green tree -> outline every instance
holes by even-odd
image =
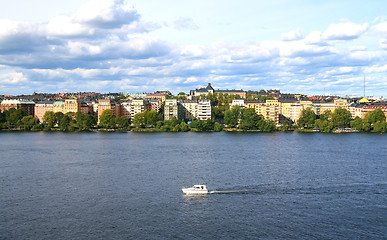
[[[109,129],[115,129],[116,127],[116,117],[111,109],[105,109],[100,116],[100,120],[99,127]]]
[[[122,117],[118,117],[116,120],[118,128],[122,129],[126,129],[129,128],[131,121],[130,119],[124,116],[120,116]]]
[[[216,122],[214,124],[214,131],[219,132],[223,130],[223,127],[220,123]]]
[[[317,119],[317,115],[315,113],[311,108],[307,108],[307,109],[302,110],[301,115],[297,122],[300,127],[304,127],[310,129],[314,127],[315,125],[315,120]]]
[[[10,108],[6,113],[6,117],[9,129],[10,128],[16,127],[18,126],[18,122],[25,116],[27,116],[25,109],[21,108],[17,109],[13,108]]]
[[[275,131],[276,127],[276,124],[271,120],[267,120],[262,118],[262,119],[259,120],[256,125],[258,130],[260,130],[264,132],[271,132]]]
[[[256,114],[254,109],[250,108],[245,108],[241,110],[241,118],[239,126],[240,129],[247,130],[256,130],[257,128],[257,124],[259,120],[263,119],[262,115],[258,115]]]
[[[239,117],[240,117],[240,113],[241,109],[240,106],[234,106],[229,110],[225,111],[224,120],[224,121],[227,126],[234,127],[238,125]]]
[[[325,110],[327,111],[323,111],[325,112],[319,116],[319,119],[323,121],[330,120],[332,115],[332,112],[329,110]]]
[[[43,117],[43,121],[44,129],[49,131],[50,130],[54,127],[57,122],[57,119],[53,111],[46,111]]]
[[[329,133],[333,131],[334,130],[334,126],[332,122],[328,120],[317,119],[315,122],[315,125],[319,127],[320,131],[321,132],[325,133]]]
[[[56,112],[55,115],[58,126],[59,124],[62,119],[64,115],[62,112]]]
[[[349,110],[348,110],[344,108],[336,108],[332,114],[331,119],[332,122],[335,127],[340,128],[345,128],[350,127],[350,123],[352,120],[352,115]]]
[[[386,133],[387,131],[387,122],[385,121],[377,121],[379,122],[375,122],[373,125],[373,131],[375,132],[382,133]]]
[[[146,114],[145,112],[141,112],[143,113],[139,113],[134,116],[133,123],[134,123],[136,127],[145,128],[147,123]]]
[[[371,124],[367,122],[367,120],[356,117],[355,119],[350,122],[350,124],[351,128],[355,129],[361,132],[367,132],[371,131]]]
[[[31,116],[25,116],[20,120],[19,120],[18,124],[21,130],[28,131],[30,131],[33,127],[37,125],[37,126],[41,125],[39,124],[39,120],[30,115]],[[41,127],[35,127],[35,129],[39,129]]]
[[[59,128],[60,130],[65,132],[69,131],[73,131],[74,129],[74,127],[72,125],[72,119],[70,115],[69,114],[65,114],[62,118],[59,124]]]
[[[368,123],[373,124],[377,122],[382,122],[386,121],[386,117],[382,110],[378,108],[374,110],[366,113],[365,115],[365,119],[366,119]]]

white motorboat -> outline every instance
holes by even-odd
[[[193,187],[187,188],[182,188],[183,193],[186,194],[208,194],[208,189],[207,191],[206,185],[194,185]]]

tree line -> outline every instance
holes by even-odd
[[[89,131],[93,129],[133,130],[142,131],[179,132],[196,131],[222,131],[225,127],[231,130],[244,131],[253,131],[272,132],[278,130],[295,130],[308,131],[317,128],[320,132],[329,133],[341,128],[350,128],[358,130],[360,132],[376,132],[383,133],[387,132],[387,124],[385,115],[379,108],[367,113],[363,119],[358,117],[353,120],[350,112],[346,109],[342,108],[337,108],[332,112],[328,110],[318,116],[312,109],[308,108],[303,110],[296,125],[289,119],[282,120],[282,126],[277,127],[275,122],[266,119],[261,115],[256,114],[254,109],[237,106],[230,108],[231,96],[224,97],[217,100],[218,105],[213,108],[212,119],[204,120],[195,119],[191,121],[184,119],[177,119],[176,117],[171,120],[164,120],[162,107],[159,112],[153,110],[149,111],[145,111],[134,116],[133,120],[124,116],[116,117],[113,111],[108,109],[101,114],[99,123],[97,123],[97,115],[85,114],[80,112],[74,113],[65,113],[48,111],[44,114],[42,122],[32,116],[27,116],[26,112],[23,108],[17,109],[11,108],[0,113],[0,129],[31,131],[63,131],[67,132],[80,131]]]
[[[366,113],[364,118],[355,117],[357,118],[353,119],[349,110],[342,108],[336,108],[332,113],[329,109],[320,115],[316,115],[314,111],[309,108],[303,110],[299,119],[296,127],[306,129],[312,129],[317,127],[321,132],[328,133],[335,131],[336,129],[351,128],[360,132],[374,132],[383,133],[387,132],[387,126],[386,117],[382,110],[378,108],[372,111]]]

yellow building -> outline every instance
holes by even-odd
[[[279,122],[279,114],[280,104],[278,100],[266,100],[266,113],[264,116],[265,118],[273,121],[278,124]]]
[[[75,99],[65,99],[65,100],[63,108],[63,113],[65,114],[71,112],[75,113],[79,111],[80,111],[80,104],[79,100],[74,98]]]
[[[280,114],[287,118],[292,119],[292,105],[295,103],[293,102],[280,102]]]
[[[348,107],[348,101],[345,99],[335,99],[334,101],[335,109],[337,108],[341,108],[348,109],[349,105]]]
[[[64,112],[64,108],[65,102],[61,101],[57,101],[53,103],[53,107],[52,109],[54,110],[52,110],[54,113],[61,112],[63,113]]]

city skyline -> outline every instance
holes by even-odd
[[[216,89],[242,89],[246,90],[279,89],[283,92],[308,94],[363,95],[363,81],[366,79],[366,96],[385,96],[387,92],[387,6],[381,1],[366,3],[362,1],[275,1],[271,3],[247,0],[237,3],[233,1],[155,1],[91,0],[51,1],[43,0],[31,1],[17,0],[10,2],[0,1],[4,7],[0,12],[0,94],[29,94],[33,92],[80,92],[84,91],[107,92],[152,92],[158,90],[170,90],[175,94],[206,86],[210,81]]]

